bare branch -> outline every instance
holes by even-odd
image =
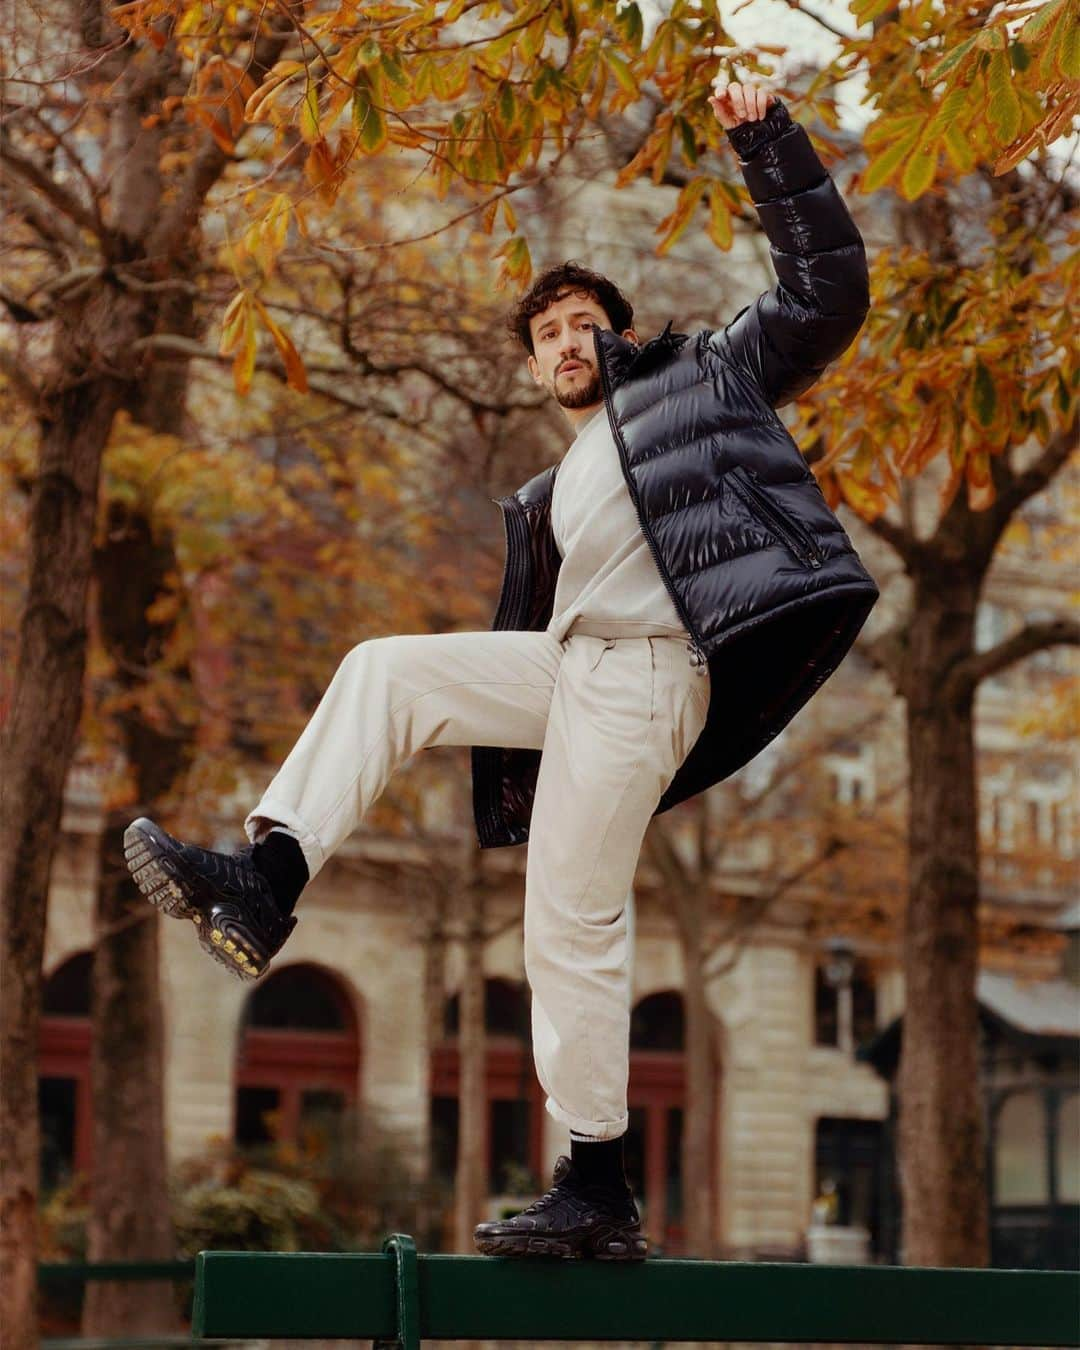
[[[889,676],[897,692],[902,692],[905,680],[907,648],[907,626],[905,621],[891,627],[874,639],[859,643],[859,651],[864,655],[879,669]]]
[[[40,407],[39,386],[30,373],[10,352],[0,349],[0,371],[9,381],[20,400],[37,414]]]
[[[11,177],[6,183],[6,205],[49,247],[49,251],[55,256],[59,254],[61,245],[76,254],[84,252],[84,242],[76,226],[64,215],[52,210],[24,184]]]
[[[804,15],[812,20],[826,31],[845,43],[851,40],[852,35],[834,26],[820,15],[811,10],[800,0],[784,0],[789,8]]]
[[[1080,433],[1080,417],[1075,412],[1070,422],[1048,441],[1036,461],[1024,471],[1010,474],[1007,483],[998,494],[994,503],[989,509],[996,527],[996,533],[1000,534],[1018,509],[1029,499],[1043,490],[1066,463],[1077,447]]]
[[[74,194],[56,180],[35,161],[14,149],[8,137],[0,133],[0,149],[8,166],[63,214],[67,219],[101,239],[101,226],[93,211],[86,208]]]
[[[925,550],[922,543],[912,531],[882,515],[864,522],[868,528],[889,545],[899,556],[910,571],[919,563]]]
[[[1038,651],[1057,645],[1080,645],[1080,625],[1072,619],[1062,618],[1057,620],[1030,623],[1015,634],[983,652],[973,654],[957,665],[946,682],[944,693],[947,699],[952,700],[969,695],[982,680],[1003,670]]]
[[[19,298],[0,288],[0,302],[4,305],[15,324],[36,323],[42,322],[45,317],[27,305]]]
[[[172,334],[155,334],[131,343],[131,351],[153,351],[182,358],[208,361],[218,365],[231,365],[234,357],[220,354],[192,339]],[[390,420],[401,421],[404,414],[388,405],[377,401],[360,401],[341,392],[340,381],[325,383],[309,380],[309,391],[347,408],[368,414],[375,413]],[[259,357],[255,363],[255,369],[272,375],[282,383],[287,383],[287,375],[281,363],[269,358]],[[345,373],[333,368],[325,368],[332,373]],[[422,433],[422,428],[414,426],[414,430]]]
[[[710,955],[702,965],[706,980],[715,979],[731,971],[738,962],[749,934],[760,920],[775,903],[838,853],[851,846],[849,841],[830,835],[819,852],[782,877],[762,895],[754,897],[747,910],[733,919],[719,936]],[[735,943],[734,950],[724,958],[720,949],[731,940]]]

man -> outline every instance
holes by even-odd
[[[244,824],[251,846],[229,856],[186,846],[142,818],[124,836],[129,865],[142,892],[167,913],[194,921],[204,947],[241,977],[257,978],[296,925],[292,910],[302,889],[361,820],[396,768],[417,750],[437,744],[473,746],[474,817],[483,848],[531,841],[525,869],[524,948],[536,1066],[549,1113],[570,1130],[570,1156],[558,1158],[551,1190],[516,1217],[477,1226],[476,1243],[482,1253],[641,1260],[647,1247],[624,1171],[630,997],[627,902],[649,818],[735,772],[775,736],[842,660],[878,595],[775,409],[809,387],[858,334],[869,304],[865,252],[857,229],[804,131],[775,97],[750,86],[719,84],[711,103],[735,150],[770,243],[779,282],[720,330],[637,341],[630,304],[610,280],[570,262],[543,272],[509,317],[534,380],[551,391],[576,435],[562,460],[501,501],[507,539],[506,570],[492,632],[402,636],[365,641],[348,653],[294,749]]]

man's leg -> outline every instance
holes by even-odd
[[[590,1255],[604,1260],[634,1261],[647,1255],[639,1216],[623,1172],[622,1139],[628,1125],[627,1098],[630,994],[627,906],[644,832],[659,798],[700,734],[708,711],[709,681],[694,674],[683,639],[626,638],[616,641],[577,635],[568,641],[552,699],[531,822],[525,893],[525,963],[532,994],[533,1050],[548,1112],[571,1129],[571,1156],[557,1160],[553,1189],[518,1216],[477,1226],[478,1249],[491,1255]]]
[[[708,706],[708,684],[691,669],[684,641],[665,638],[602,639],[577,635],[570,639],[554,690],[533,810],[526,875],[525,960],[531,990],[534,1054],[549,1113],[577,1135],[597,1139],[616,1139],[626,1131],[630,996],[626,908],[646,827],[661,796],[702,731]]]
[[[227,855],[179,842],[146,817],[134,821],[125,832],[125,857],[138,887],[151,902],[171,916],[194,922],[204,948],[238,977],[252,979],[263,973],[296,924],[291,912],[297,896],[378,798],[394,770],[417,750],[433,745],[494,745],[540,749],[563,648],[546,633],[510,631],[388,637],[362,643],[348,653],[290,755],[245,823],[252,846]]]
[[[502,631],[385,637],[361,643],[348,652],[298,741],[244,824],[250,840],[261,839],[274,822],[288,827],[299,839],[311,878],[354,829],[385,788],[393,772],[416,751],[435,745],[541,748],[562,651],[562,644],[545,632]]]

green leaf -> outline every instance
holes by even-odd
[[[681,115],[676,119],[682,142],[683,152],[685,158],[690,165],[696,165],[698,157],[695,132],[687,118]]]
[[[1057,64],[1059,72],[1067,79],[1074,80],[1080,79],[1080,23],[1075,23],[1067,26],[1060,40],[1057,56]]]
[[[1014,69],[1022,73],[1030,67],[1031,57],[1027,47],[1021,42],[1017,40],[1012,43],[1009,49],[1010,55]]]
[[[960,174],[967,174],[972,172],[975,166],[975,152],[967,135],[957,126],[953,125],[946,130],[943,138],[945,147],[951,162]]]
[[[613,50],[609,48],[604,50],[604,57],[622,90],[636,97],[639,92],[637,84],[627,62]]]
[[[371,101],[369,85],[362,81],[357,83],[353,98],[353,126],[359,138],[360,147],[367,153],[374,153],[383,147],[387,139],[385,123],[381,112]]]
[[[1006,44],[1005,34],[1000,28],[994,27],[992,28],[984,28],[976,35],[975,46],[981,51],[991,52],[998,51],[1004,51]]]
[[[898,138],[884,149],[869,162],[861,180],[860,189],[863,193],[869,193],[884,185],[893,177],[919,139],[922,127],[917,127]]]
[[[1037,12],[1031,15],[1017,35],[1017,41],[1030,44],[1041,36],[1055,21],[1067,0],[1052,0]]]
[[[938,141],[924,142],[917,147],[905,164],[900,181],[900,190],[903,197],[909,201],[915,200],[925,192],[933,182],[936,173],[938,158]]]
[[[981,425],[985,427],[993,423],[997,405],[996,389],[990,372],[981,359],[976,358],[972,395],[974,410]]]
[[[976,40],[974,36],[963,41],[942,56],[939,60],[926,74],[924,82],[926,86],[930,87],[937,83],[967,57]]]
[[[988,112],[1000,140],[1005,143],[1011,142],[1019,132],[1021,121],[1021,109],[1012,80],[1012,71],[1008,57],[1004,51],[995,51],[992,56],[988,77],[989,97]]]
[[[499,113],[507,127],[511,126],[514,120],[516,107],[513,86],[508,82],[503,82],[499,92]]]
[[[384,51],[381,55],[380,61],[381,67],[387,78],[395,85],[403,88],[408,86],[408,79],[396,56]]]
[[[617,18],[617,22],[623,29],[627,42],[639,52],[643,35],[643,24],[641,12],[636,2],[626,5]]]

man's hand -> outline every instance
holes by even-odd
[[[774,95],[757,86],[730,82],[718,77],[713,86],[715,92],[708,100],[723,128],[729,130],[746,122],[759,120],[764,117],[768,109],[777,99]]]

